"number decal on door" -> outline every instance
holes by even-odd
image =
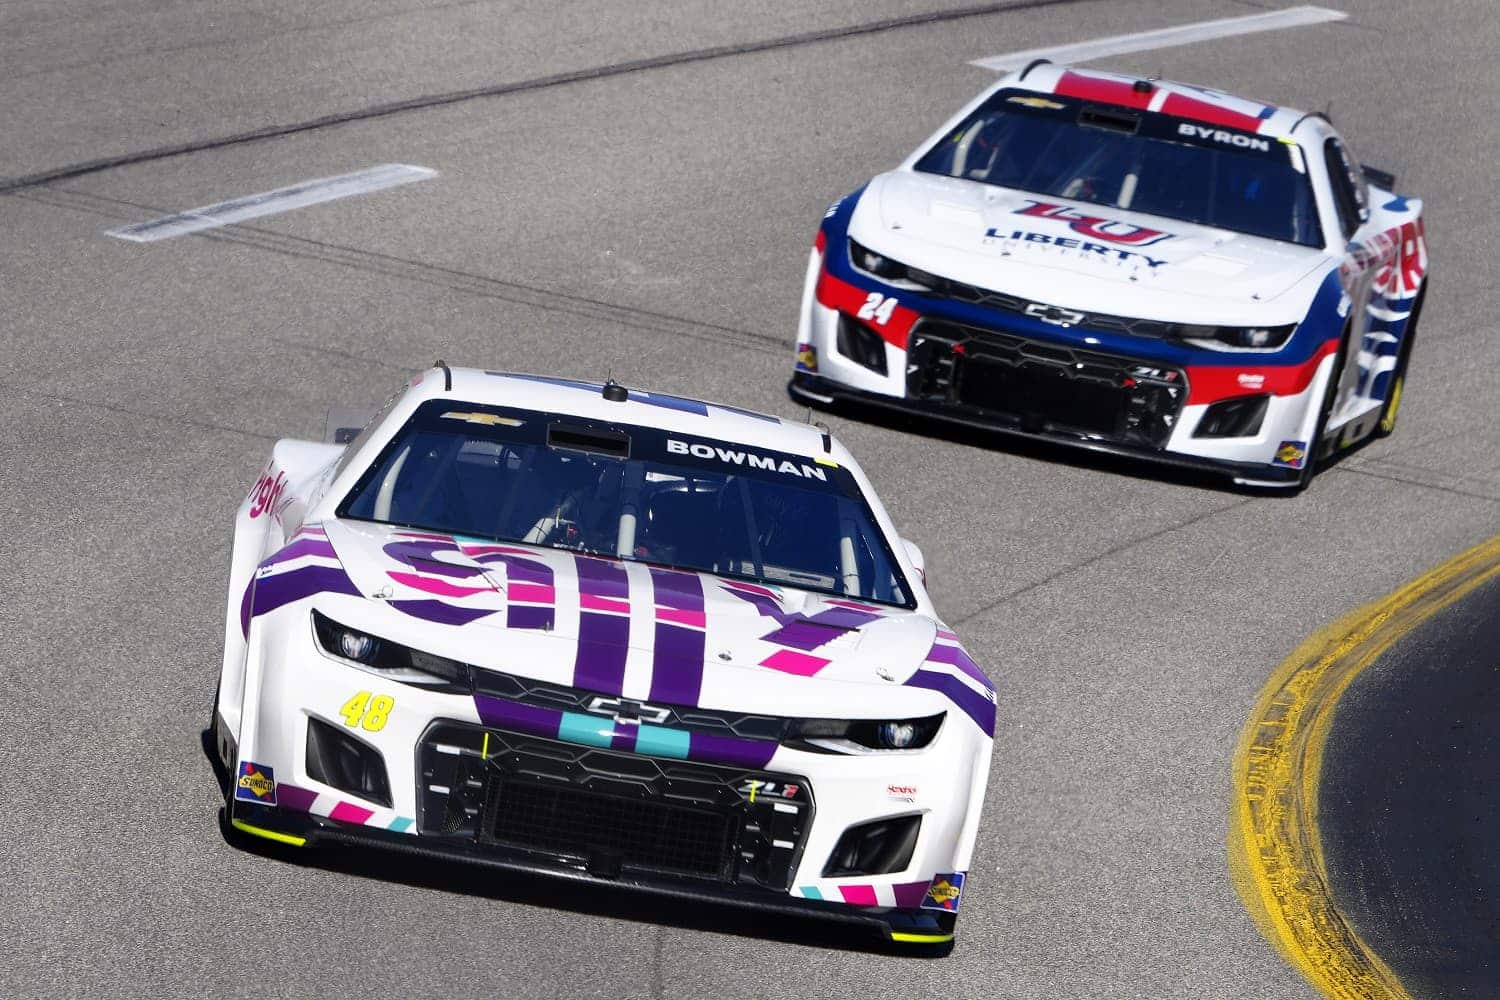
[[[888,323],[898,302],[895,296],[887,296],[877,292],[871,292],[856,314],[859,319],[872,320],[876,323],[883,326]]]

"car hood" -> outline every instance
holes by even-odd
[[[353,586],[365,598],[350,625],[419,649],[538,680],[665,702],[769,711],[777,705],[782,713],[827,711],[830,697],[848,715],[850,697],[886,703],[881,688],[895,696],[933,649],[938,624],[926,615],[775,586],[758,586],[705,573],[676,571],[562,550],[498,543],[360,522],[330,521],[322,525]]]
[[[1311,275],[1335,264],[1323,251],[1189,223],[935,175],[896,170],[873,179],[851,217],[849,236],[879,253],[957,281],[1073,309],[1189,323],[1280,323],[1300,320],[1318,283],[1306,282],[1307,295],[1288,295]]]

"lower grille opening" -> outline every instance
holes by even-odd
[[[495,800],[494,838],[501,843],[568,856],[585,862],[596,875],[617,875],[621,865],[701,876],[728,877],[733,862],[732,849],[735,831],[728,815],[663,803],[611,796],[576,788],[521,781],[501,782]]]

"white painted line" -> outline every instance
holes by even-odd
[[[106,235],[133,242],[151,242],[210,229],[342,198],[424,180],[437,176],[437,172],[425,167],[396,164],[387,164],[349,174],[306,181],[295,185],[195,209],[108,231]]]
[[[1082,42],[1002,54],[974,61],[972,65],[1000,72],[1020,69],[1036,59],[1045,58],[1059,64],[1074,64],[1111,56],[1178,46],[1239,35],[1344,20],[1348,15],[1342,11],[1305,5],[1267,13],[1192,23],[1169,28],[1107,37]]]

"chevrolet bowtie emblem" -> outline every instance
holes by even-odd
[[[1025,314],[1051,324],[1066,327],[1070,327],[1084,319],[1084,313],[1063,309],[1056,306],[1039,303],[1032,303],[1027,306]]]
[[[672,715],[669,708],[644,704],[633,700],[609,698],[595,695],[587,704],[586,709],[592,713],[611,715],[621,724],[636,725],[645,722],[658,724],[663,722]]]

